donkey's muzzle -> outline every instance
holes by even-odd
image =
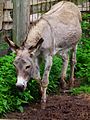
[[[22,92],[23,92],[24,88],[24,85],[16,85],[17,89]]]

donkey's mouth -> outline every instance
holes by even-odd
[[[25,88],[24,89],[24,85],[16,85],[17,89],[21,92],[23,92]]]

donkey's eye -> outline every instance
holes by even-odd
[[[30,65],[26,66],[26,69],[29,69],[30,67]]]

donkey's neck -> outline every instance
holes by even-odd
[[[45,25],[45,21],[43,21],[42,19],[39,21],[38,22],[35,26],[33,26],[29,32],[27,39],[25,43],[25,46],[28,47],[35,46],[41,38],[43,30]]]

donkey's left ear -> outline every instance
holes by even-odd
[[[30,52],[34,51],[32,52],[37,51],[37,49],[39,49],[42,44],[44,40],[42,37],[37,43],[35,46],[31,46],[29,49]]]
[[[4,40],[8,43],[11,49],[15,52],[18,52],[16,51],[20,48],[6,36],[4,36]]]

